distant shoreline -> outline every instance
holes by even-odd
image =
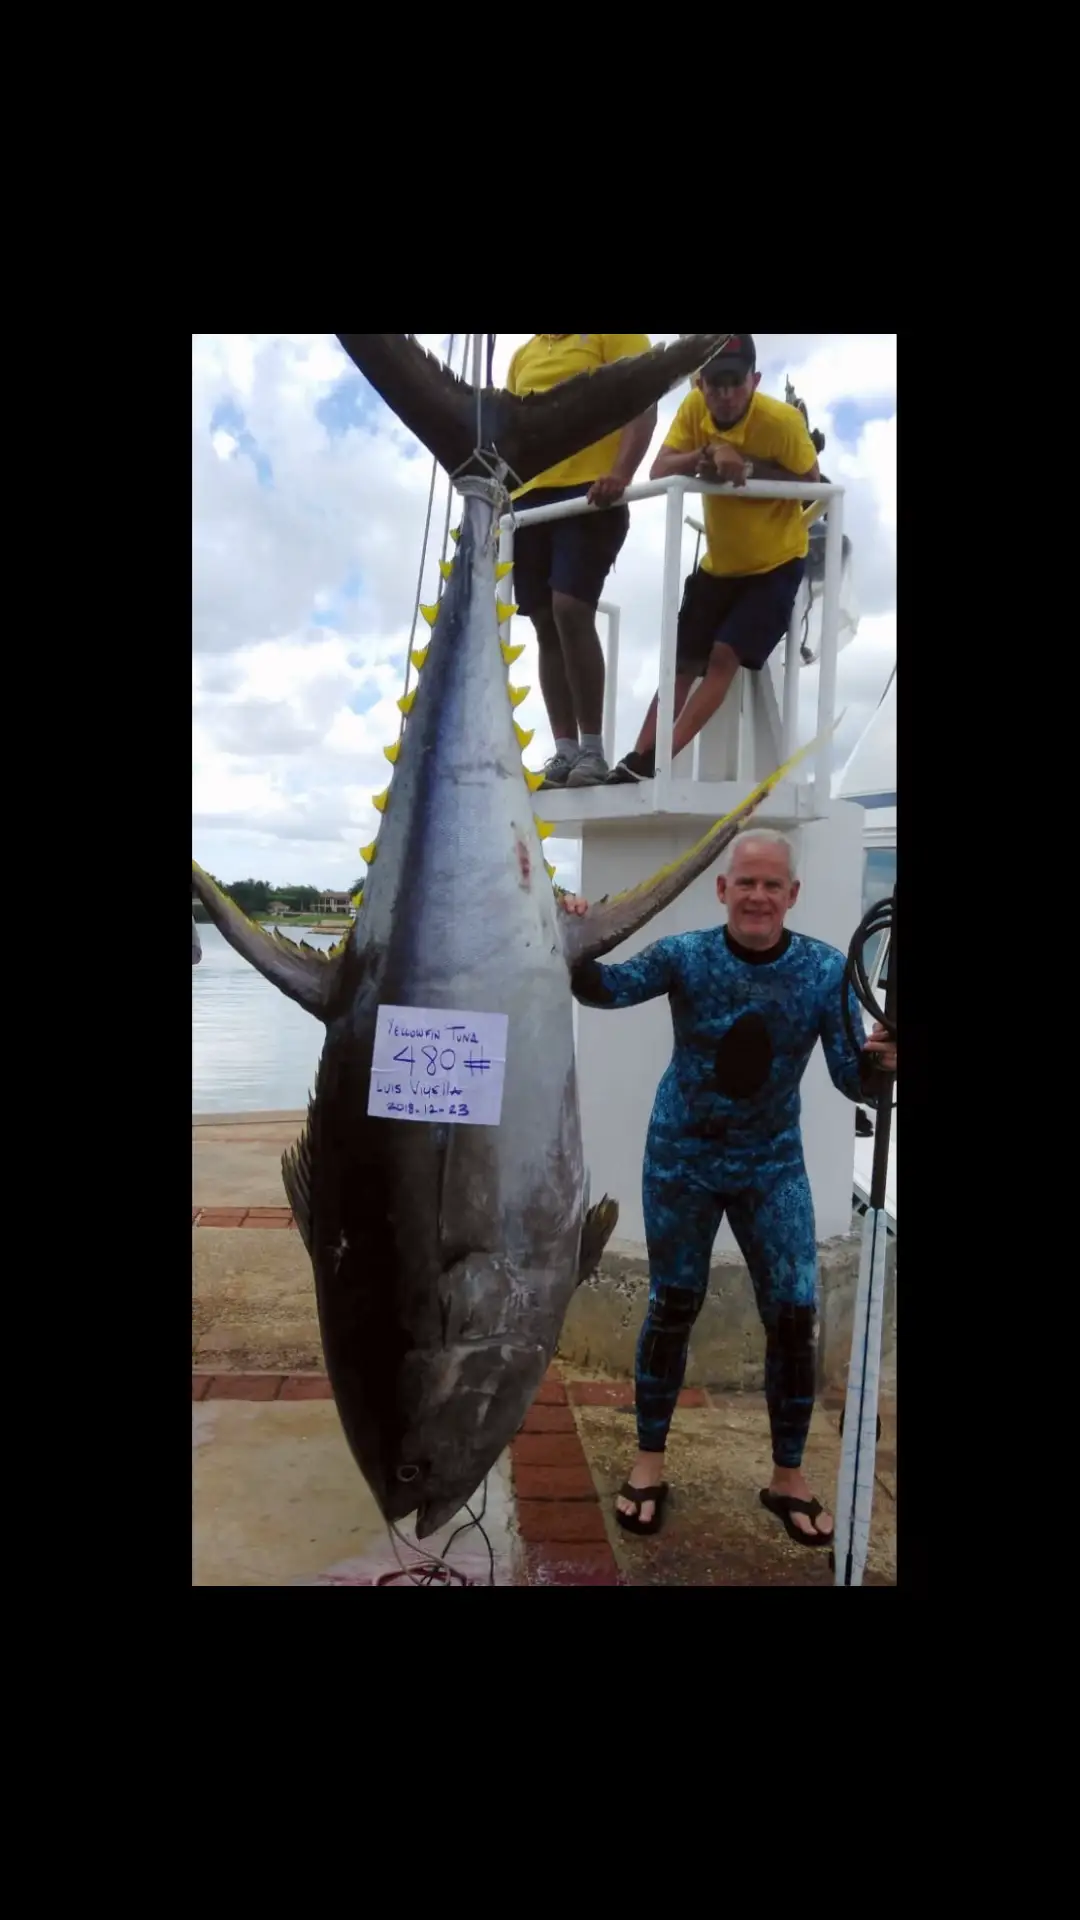
[[[329,933],[341,933],[351,928],[354,923],[352,916],[341,916],[334,918],[308,915],[304,916],[255,916],[257,924],[268,929],[296,927],[307,931]],[[213,924],[208,915],[193,912],[193,918],[197,926]]]

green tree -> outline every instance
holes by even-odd
[[[270,882],[249,878],[230,883],[224,890],[242,912],[252,917],[267,913],[272,892]]]

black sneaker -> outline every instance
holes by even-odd
[[[632,750],[614,767],[608,776],[605,784],[630,784],[653,778],[655,774],[655,750],[649,750],[643,754]]]
[[[857,1107],[855,1129],[857,1137],[867,1138],[874,1136],[874,1128],[870,1119],[862,1109]]]

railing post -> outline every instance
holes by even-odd
[[[607,645],[605,653],[605,685],[603,727],[604,754],[609,766],[614,766],[616,722],[620,613],[618,606],[601,603],[598,610],[605,614],[607,621]]]
[[[500,564],[509,561],[512,565],[514,554],[514,535],[512,517],[507,515],[500,524],[500,531],[498,557]],[[512,574],[508,573],[497,583],[496,598],[508,604],[512,598]],[[512,619],[508,619],[504,624],[500,637],[508,641]]]
[[[819,734],[832,725],[835,715],[843,524],[843,494],[838,492],[830,498],[827,522],[822,607],[822,628],[817,726]],[[831,797],[831,775],[833,760],[833,741],[831,737],[823,741],[817,752],[815,768],[815,806],[826,807]]]
[[[682,526],[684,484],[679,480],[669,484],[666,500],[665,548],[662,599],[660,663],[655,760],[654,791],[657,804],[662,806],[672,759],[672,735],[674,719],[675,653],[681,568]]]
[[[796,597],[787,634],[784,668],[781,749],[781,764],[786,764],[795,751],[798,714],[798,697],[800,662],[799,630],[801,625],[801,591]]]

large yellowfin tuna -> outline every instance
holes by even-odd
[[[559,910],[541,845],[551,828],[535,818],[515,706],[496,595],[497,524],[511,488],[627,423],[713,354],[728,336],[698,334],[522,400],[492,389],[479,396],[404,335],[337,335],[360,370],[451,473],[465,503],[453,567],[431,631],[400,745],[387,748],[393,780],[375,802],[381,816],[354,928],[331,956],[261,931],[194,865],[193,888],[225,938],[266,977],[325,1024],[326,1036],[304,1133],[283,1161],[284,1184],[313,1266],[324,1355],[340,1419],[354,1456],[388,1522],[417,1513],[416,1534],[429,1537],[466,1503],[519,1428],[552,1357],[575,1286],[595,1268],[618,1214],[611,1200],[588,1210],[572,1036],[571,967],[620,945],[714,862],[781,772],[669,870],[577,918]]]

